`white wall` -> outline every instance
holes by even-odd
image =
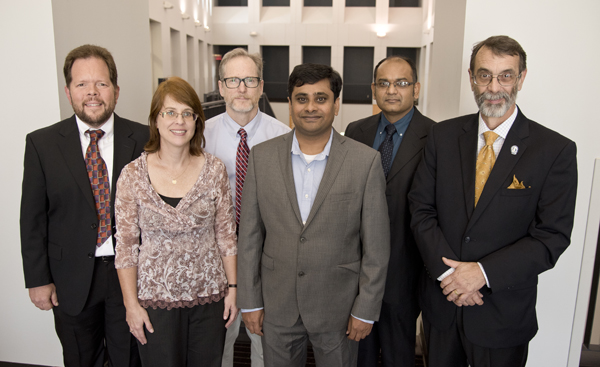
[[[52,313],[38,310],[30,302],[24,283],[20,250],[19,213],[25,135],[33,130],[59,120],[60,116],[52,14],[50,1],[44,0],[23,1],[0,2],[0,11],[4,19],[0,24],[0,49],[4,50],[4,56],[0,58],[0,70],[4,70],[3,86],[0,90],[0,99],[2,103],[4,133],[0,135],[0,150],[2,174],[0,226],[3,239],[2,254],[0,258],[0,276],[4,301],[0,303],[0,360],[59,366],[62,362],[60,345],[54,331]]]
[[[551,1],[506,0],[501,3],[476,0],[467,0],[464,34],[463,57],[460,73],[462,79],[459,114],[473,113],[477,110],[469,85],[467,72],[472,45],[492,35],[506,34],[520,42],[528,56],[528,73],[517,102],[526,116],[574,140],[578,147],[579,184],[575,220],[571,245],[559,260],[555,268],[541,275],[537,307],[540,330],[530,345],[529,367],[568,366],[573,367],[578,366],[592,274],[594,249],[586,249],[586,256],[582,262],[582,257],[594,162],[594,158],[600,157],[600,151],[596,137],[600,132],[600,117],[593,108],[598,104],[600,77],[600,69],[596,61],[600,58],[600,51],[597,47],[600,33],[600,23],[596,20],[600,10],[600,2],[595,0]],[[500,19],[501,14],[507,14],[509,21]],[[581,296],[577,301],[578,288]],[[597,234],[598,223],[594,225]],[[438,20],[440,13],[436,12]]]

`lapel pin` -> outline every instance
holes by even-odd
[[[511,153],[512,155],[516,155],[518,152],[518,146],[514,145],[511,148]]]

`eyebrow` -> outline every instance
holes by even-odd
[[[477,69],[477,72],[487,72],[491,74],[492,74],[492,72],[486,68],[481,68]],[[501,71],[500,73],[504,73],[508,72],[515,73],[515,70],[511,68]]]
[[[402,78],[397,78],[393,81],[400,81],[404,80],[408,81],[408,78],[406,77],[400,77]],[[376,82],[383,81],[389,81],[388,79],[384,78],[380,78],[376,80],[378,81]]]

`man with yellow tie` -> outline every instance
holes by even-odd
[[[493,36],[474,46],[468,71],[479,113],[456,118],[433,125],[409,197],[412,219],[411,226],[425,266],[420,285],[420,298],[429,357],[428,366],[503,367],[525,366],[529,342],[538,330],[535,309],[538,275],[554,266],[559,257],[569,244],[573,221],[577,183],[576,146],[574,142],[525,117],[516,104],[517,93],[522,87],[527,73],[525,52],[518,42],[506,36]]]

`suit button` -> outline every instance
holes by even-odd
[[[307,240],[303,237],[301,237],[300,240],[301,243],[303,243]]]
[[[96,229],[97,228],[97,224],[95,223],[94,222],[91,226],[91,229]]]
[[[94,258],[94,253],[90,252],[89,254],[88,252],[88,258]]]
[[[469,243],[471,241],[470,237],[465,237],[465,240],[464,238],[465,243]]]
[[[302,271],[300,271],[298,274],[299,277],[302,277],[306,274]]]

